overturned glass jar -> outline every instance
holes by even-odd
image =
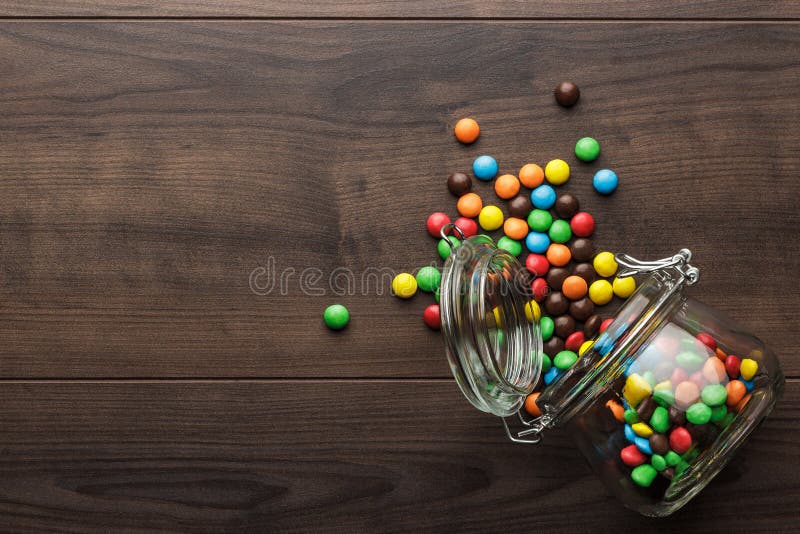
[[[442,331],[450,366],[460,390],[476,408],[500,417],[509,439],[521,443],[538,443],[548,428],[562,427],[568,431],[605,485],[627,506],[647,516],[667,516],[685,504],[720,471],[751,432],[770,413],[782,391],[784,380],[777,358],[758,338],[746,332],[723,314],[684,295],[684,289],[698,281],[699,271],[690,265],[691,253],[685,249],[672,257],[645,263],[624,255],[616,256],[621,267],[618,278],[648,272],[651,276],[627,299],[610,324],[568,370],[544,388],[536,401],[542,416],[531,419],[521,407],[538,382],[542,371],[542,340],[538,322],[529,320],[525,308],[533,298],[530,273],[509,253],[497,247],[489,236],[479,235],[464,239],[445,261],[440,292]],[[459,229],[449,224],[441,230],[444,239]]]

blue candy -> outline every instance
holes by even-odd
[[[486,155],[481,155],[474,160],[473,165],[473,173],[475,177],[483,181],[488,181],[494,178],[498,172],[498,163],[493,157]]]
[[[547,250],[550,244],[549,236],[545,233],[531,231],[526,237],[525,242],[526,246],[531,253],[544,254]]]
[[[545,385],[548,385],[558,378],[562,373],[559,369],[554,366],[544,374],[544,379]]]
[[[751,392],[754,386],[754,384],[753,380],[745,380],[739,376],[739,380],[744,383],[747,392]]]
[[[539,209],[550,209],[555,204],[556,198],[556,194],[554,189],[550,185],[544,184],[532,190],[530,197],[532,204]]]
[[[633,430],[630,424],[625,424],[624,427],[624,432],[626,439],[630,442],[635,443],[635,439],[638,437]]]
[[[651,456],[652,452],[648,439],[642,437],[636,436],[633,441],[637,448],[642,452]]]
[[[606,195],[610,194],[617,188],[618,182],[618,178],[616,174],[609,169],[601,169],[594,174],[593,181],[593,185],[597,192]]]

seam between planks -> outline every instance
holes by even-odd
[[[310,17],[265,16],[0,16],[0,22],[143,22],[210,21],[225,22],[230,21],[243,22],[323,22],[372,23],[435,23],[439,24],[472,22],[514,24],[538,23],[545,24],[567,24],[571,23],[584,24],[729,24],[733,25],[750,24],[800,24],[800,17],[754,18],[650,18],[625,17],[587,18],[509,17],[335,17],[316,16]]]

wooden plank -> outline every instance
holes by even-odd
[[[166,0],[139,0],[123,2],[101,2],[97,0],[68,0],[57,2],[50,0],[7,0],[0,9],[0,16],[9,17],[264,17],[411,18],[505,18],[518,19],[587,18],[591,19],[612,18],[659,18],[692,19],[701,18],[724,19],[775,18],[800,18],[800,3],[794,0],[775,2],[736,0],[725,2],[717,0],[660,2],[653,0],[634,2],[627,0],[611,0],[604,2],[593,0],[578,0],[526,2],[521,0],[505,0],[488,3],[477,0],[453,0],[445,2],[431,2],[423,0],[382,0],[366,2],[355,1],[313,0],[296,1],[282,0],[259,1],[249,0]]]
[[[666,526],[682,531],[735,530],[742,526],[744,502],[748,531],[769,532],[795,520],[800,500],[800,429],[800,382],[791,382],[779,407],[719,477],[701,495],[667,522],[645,519],[621,507],[601,486],[564,433],[548,434],[539,448],[508,443],[496,419],[471,409],[450,381],[425,381],[166,383],[4,383],[0,392],[2,424],[0,470],[0,518],[5,530],[92,531],[164,529],[186,531],[375,531],[452,530],[476,532],[502,528],[511,532],[563,528],[568,524],[607,529],[649,529]]]
[[[435,260],[434,241],[423,233],[424,218],[434,210],[456,211],[443,182],[451,171],[468,169],[472,158],[485,151],[498,157],[503,171],[516,171],[524,162],[563,157],[573,164],[573,179],[563,190],[576,192],[598,221],[596,242],[600,247],[654,259],[689,245],[703,274],[694,295],[729,312],[781,354],[788,374],[800,375],[799,336],[792,313],[798,301],[800,165],[800,65],[797,60],[800,32],[797,25],[413,24],[193,22],[65,23],[17,22],[0,24],[0,177],[0,377],[269,377],[448,376],[439,338],[422,325],[419,312],[433,299],[423,296],[406,303],[377,292],[375,281],[347,296],[303,294],[297,278],[305,268],[318,268],[326,279],[339,268],[350,269],[359,280],[369,268],[409,270]],[[278,271],[295,269],[287,291],[258,296],[250,289],[250,275],[273,258]],[[322,308],[335,300],[349,305],[354,318],[347,331],[334,336],[321,325]],[[479,119],[484,134],[473,147],[458,146],[449,132],[455,120],[468,114]],[[590,133],[600,139],[604,153],[596,164],[578,165],[570,155],[576,138]],[[608,166],[618,170],[622,185],[612,198],[599,198],[589,186],[594,169]],[[573,79],[584,89],[580,105],[568,111],[553,104],[551,89],[560,79]],[[487,201],[493,198],[489,184],[477,185]]]

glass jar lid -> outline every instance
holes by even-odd
[[[479,235],[465,239],[456,248],[447,236],[454,232],[463,235],[457,227],[449,223],[442,230],[442,236],[451,246],[452,251],[444,265],[440,294],[442,330],[451,369],[458,385],[465,396],[478,409],[502,417],[516,413],[540,376],[542,357],[542,340],[538,325],[533,317],[531,283],[531,275],[512,254],[497,247],[489,236]]]

